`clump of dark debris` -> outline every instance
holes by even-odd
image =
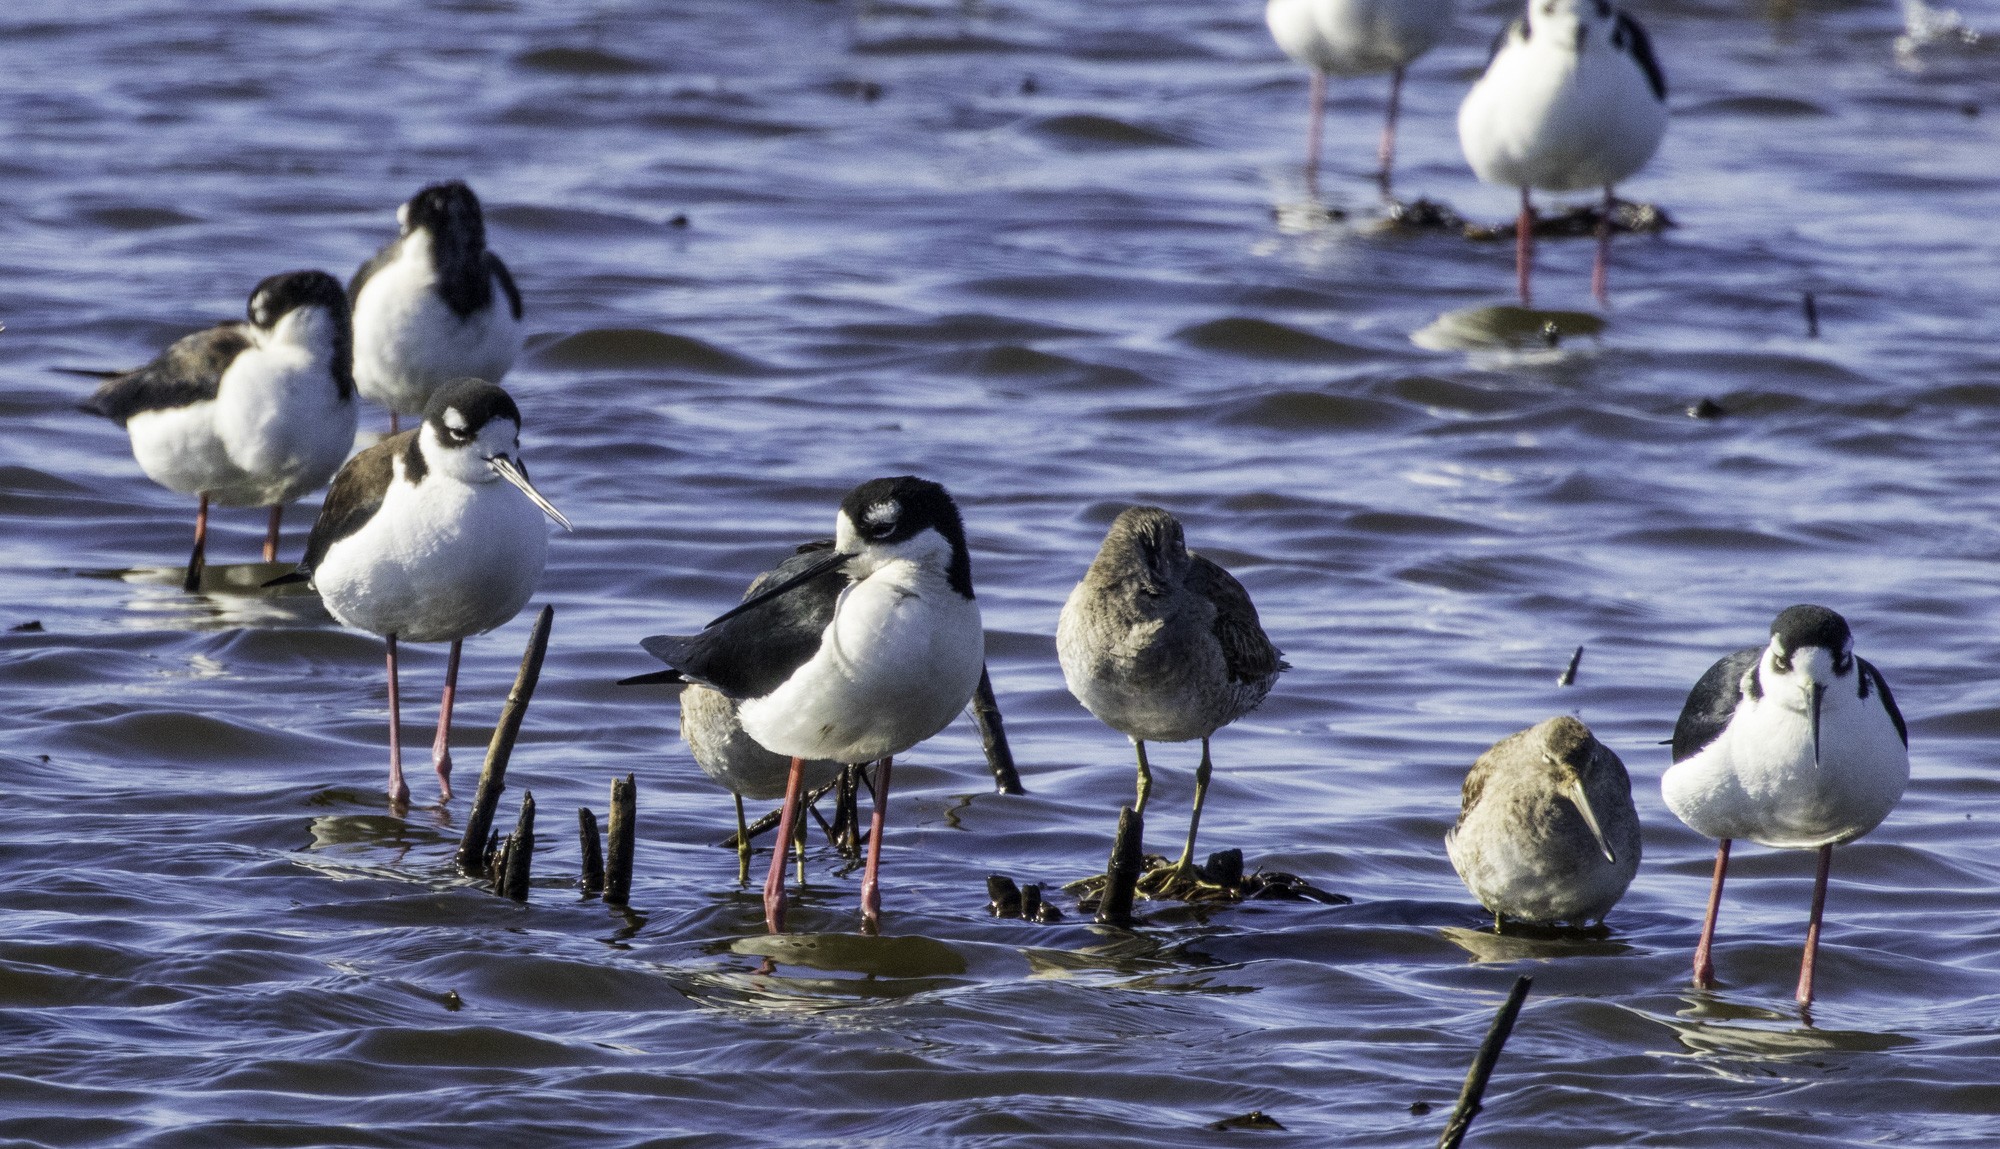
[[[1393,229],[1415,232],[1451,232],[1476,241],[1510,240],[1517,236],[1518,221],[1511,219],[1493,226],[1469,221],[1443,202],[1422,198],[1412,201],[1391,203],[1388,208],[1387,225]],[[1533,234],[1539,238],[1565,238],[1594,236],[1605,214],[1601,203],[1580,204],[1554,214],[1536,217]],[[1609,213],[1612,233],[1656,234],[1678,225],[1657,205],[1614,199]]]
[[[1194,904],[1235,904],[1247,901],[1270,900],[1310,901],[1325,904],[1350,904],[1349,897],[1319,889],[1297,875],[1269,869],[1245,874],[1241,849],[1231,849],[1212,854],[1205,864],[1182,870],[1162,855],[1146,854],[1136,892],[1153,901],[1178,901]],[[1064,890],[1078,897],[1080,913],[1095,913],[1102,898],[1108,876],[1101,874],[1067,884]]]

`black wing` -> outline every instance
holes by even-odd
[[[381,507],[386,491],[394,477],[394,461],[397,455],[414,448],[417,431],[413,429],[385,439],[359,453],[345,464],[335,477],[309,535],[305,557],[298,570],[309,577],[334,543],[359,531]]]
[[[1187,582],[1190,590],[1213,603],[1217,611],[1211,630],[1222,648],[1226,669],[1232,682],[1257,682],[1272,676],[1289,667],[1261,627],[1255,607],[1246,589],[1224,568],[1197,554],[1191,554]]]
[[[1907,725],[1896,703],[1886,680],[1875,666],[1864,659],[1857,659],[1860,673],[1859,695],[1866,698],[1871,684],[1880,692],[1884,707],[1894,724],[1905,747],[1908,743]]]
[[[242,324],[228,323],[182,337],[144,367],[116,375],[99,387],[79,409],[111,419],[123,427],[132,416],[149,411],[173,409],[216,398],[220,379],[237,356],[253,344]]]
[[[1746,673],[1759,664],[1764,648],[1744,648],[1719,660],[1702,676],[1691,690],[1674,730],[1672,741],[1672,761],[1679,762],[1701,751],[1719,737],[1733,716],[1743,694],[1742,681]]]
[[[772,692],[816,654],[824,631],[833,618],[840,594],[849,581],[837,568],[692,636],[654,636],[642,640],[641,646],[685,677],[736,699],[761,697]],[[743,598],[748,599],[770,584],[791,577],[822,561],[831,543],[809,543],[774,569],[752,581]]]
[[[403,241],[399,239],[383,247],[372,257],[360,266],[348,285],[347,290],[350,307],[357,303],[362,289],[370,278],[397,258]]]
[[[1621,11],[1617,16],[1613,36],[1613,44],[1626,48],[1645,73],[1656,98],[1663,102],[1667,99],[1667,87],[1666,80],[1654,54],[1647,34],[1639,23],[1631,16]]]
[[[523,306],[521,296],[511,274],[502,260],[489,251],[482,253],[485,268],[492,279],[496,280],[507,299],[513,318],[518,321],[523,317]]]

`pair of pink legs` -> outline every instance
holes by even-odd
[[[199,590],[200,582],[205,566],[205,548],[208,518],[209,496],[204,493],[199,496],[193,546],[184,581],[184,589],[191,593]],[[263,561],[269,563],[276,562],[283,506],[279,504],[270,507],[267,532],[263,550]]]
[[[803,759],[794,757],[790,763],[786,794],[779,821],[777,842],[763,894],[767,928],[770,933],[783,933],[787,900],[784,883],[785,865],[801,811]],[[885,757],[879,761],[871,790],[872,803],[871,828],[861,893],[864,928],[872,931],[879,928],[880,914],[879,863],[893,758]]]
[[[1390,194],[1396,130],[1399,114],[1400,92],[1405,72],[1400,68],[1393,69],[1385,123],[1378,151],[1378,169],[1377,178],[1382,194],[1387,198]],[[1306,168],[1309,184],[1316,190],[1319,170],[1327,85],[1327,74],[1314,70],[1311,81]]]
[[[1523,187],[1521,191],[1521,206],[1517,224],[1517,284],[1520,300],[1524,307],[1532,306],[1531,282],[1534,242],[1533,231],[1535,218],[1530,199],[1530,189]],[[1612,187],[1607,185],[1603,191],[1602,211],[1596,232],[1597,246],[1592,278],[1592,294],[1600,305],[1608,304],[1608,265],[1611,231],[1611,218],[1615,202]]]
[[[462,639],[454,639],[450,647],[438,723],[433,749],[433,762],[438,779],[441,802],[452,798],[450,782],[452,763],[449,748],[450,723],[455,699],[455,685],[461,657]],[[387,670],[389,707],[390,767],[388,794],[392,804],[407,805],[411,793],[402,774],[399,691],[396,636],[387,635]]]
[[[1795,996],[1798,1003],[1804,1007],[1812,1002],[1815,960],[1819,941],[1831,858],[1832,844],[1819,848],[1816,878],[1798,984]],[[1732,840],[1724,839],[1719,843],[1710,898],[1702,931],[1694,956],[1694,984],[1701,989],[1713,988],[1714,972],[1711,950]]]

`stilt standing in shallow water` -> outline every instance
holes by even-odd
[[[320,271],[296,271],[268,277],[251,293],[247,323],[222,324],[181,338],[145,367],[111,375],[80,409],[117,421],[130,435],[134,456],[150,479],[198,500],[194,542],[183,586],[198,591],[205,560],[209,505],[270,507],[263,560],[276,561],[283,505],[328,483],[352,448],[357,423],[348,311],[337,280]]]
[[[1907,728],[1882,673],[1853,654],[1850,627],[1838,613],[1820,606],[1798,605],[1783,610],[1772,624],[1769,644],[1737,651],[1714,664],[1695,685],[1678,720],[1672,742],[1674,764],[1663,775],[1661,787],[1667,806],[1689,827],[1719,842],[1710,899],[1694,961],[1694,982],[1705,989],[1713,985],[1712,943],[1732,840],[1743,837],[1774,847],[1818,850],[1818,868],[1796,999],[1803,1006],[1812,1001],[1815,962],[1832,848],[1868,833],[1894,808],[1908,781]]]
[[[892,757],[937,733],[970,702],[984,663],[984,639],[960,513],[943,487],[916,477],[873,479],[849,492],[840,505],[833,551],[719,616],[697,635],[648,637],[641,645],[687,679],[735,698],[741,727],[763,748],[791,759],[778,841],[788,843],[797,817],[806,761],[877,762],[872,829],[861,896],[865,924],[875,929],[880,919],[879,866]],[[787,602],[833,570],[846,577],[831,617],[815,630],[812,611]],[[778,849],[765,888],[766,925],[773,933],[785,928],[784,849]]]
[[[1462,102],[1458,119],[1459,138],[1468,162],[1481,181],[1520,188],[1520,211],[1517,226],[1517,287],[1523,306],[1531,306],[1534,215],[1530,190],[1562,192],[1602,188],[1603,202],[1593,274],[1593,294],[1600,303],[1608,302],[1608,258],[1614,186],[1642,169],[1657,149],[1667,127],[1666,81],[1642,26],[1607,0],[1531,0],[1524,15],[1501,32],[1486,70]]]
[[[1455,0],[1268,0],[1265,19],[1279,48],[1294,60],[1312,70],[1306,166],[1309,183],[1316,187],[1328,76],[1350,77],[1388,72],[1391,78],[1385,121],[1378,153],[1378,183],[1384,197],[1390,196],[1401,91],[1407,66],[1437,43],[1450,26]]]
[[[521,296],[506,265],[486,247],[483,213],[478,198],[465,183],[454,181],[426,187],[397,210],[401,235],[356,271],[347,292],[352,304],[355,345],[354,375],[362,395],[389,408],[392,434],[399,431],[399,414],[423,414],[434,391],[453,380],[470,376],[498,384],[519,354],[523,336]]]
[[[520,456],[521,413],[505,390],[484,381],[466,378],[438,390],[420,426],[384,440],[357,455],[338,475],[310,535],[305,559],[287,581],[310,580],[336,620],[385,637],[390,721],[389,799],[400,806],[410,798],[401,767],[398,642],[451,642],[433,757],[442,799],[451,798],[449,733],[462,640],[509,622],[527,603],[541,576],[548,547],[544,513],[568,530],[570,523],[532,486]]]

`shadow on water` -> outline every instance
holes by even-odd
[[[1776,1009],[1732,1000],[1715,993],[1688,990],[1681,995],[1682,1008],[1674,1016],[1654,1015],[1671,1030],[1687,1054],[1699,1057],[1727,1057],[1761,1061],[1794,1059],[1818,1054],[1882,1052],[1918,1044],[1918,1038],[1901,1034],[1819,1028],[1813,1025],[1809,1014],[1796,1009]]]
[[[1496,933],[1489,929],[1470,929],[1462,927],[1445,927],[1439,931],[1442,936],[1467,952],[1476,964],[1507,963],[1524,960],[1627,956],[1639,952],[1634,946],[1618,940],[1607,929],[1567,930],[1510,924],[1504,933]]]
[[[76,577],[124,583],[134,591],[125,604],[129,623],[154,628],[197,630],[323,622],[330,618],[313,589],[303,582],[266,587],[268,581],[293,572],[296,563],[207,564],[202,574],[200,590],[192,595],[183,590],[184,565],[76,571]]]

